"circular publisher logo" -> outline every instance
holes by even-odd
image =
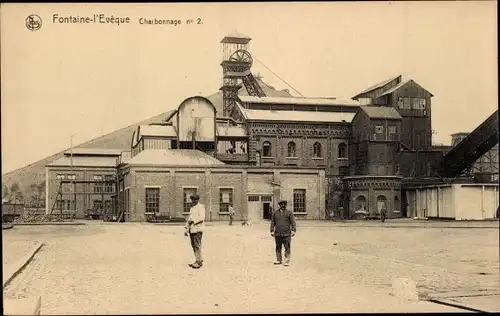
[[[26,26],[28,29],[32,31],[36,31],[40,29],[42,25],[42,20],[39,15],[34,14],[30,14],[26,19]]]

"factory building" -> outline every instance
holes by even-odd
[[[196,191],[207,208],[207,221],[227,220],[227,206],[232,203],[236,211],[236,219],[258,221],[269,218],[279,199],[285,199],[299,219],[349,218],[358,210],[365,210],[375,216],[383,209],[387,210],[389,218],[408,216],[408,192],[419,186],[441,181],[448,165],[455,166],[445,176],[456,177],[465,169],[464,164],[477,160],[498,141],[498,131],[491,129],[497,116],[492,116],[453,148],[432,146],[431,93],[415,81],[397,76],[366,89],[349,100],[292,97],[265,89],[251,73],[252,57],[248,50],[249,37],[227,36],[222,40],[223,52],[223,84],[215,98],[192,97],[185,100],[161,122],[138,126],[131,136],[130,150],[105,154],[97,150],[84,156],[73,153],[73,159],[82,159],[71,166],[73,173],[81,172],[81,178],[91,182],[97,173],[109,178],[114,173],[115,189],[100,196],[104,202],[112,200],[119,221],[144,221],[151,215],[166,214],[171,217],[186,216],[189,204],[189,196]],[[70,169],[67,156],[47,166],[48,183],[47,191],[54,195],[59,172]],[[93,196],[92,185],[87,182],[81,198],[76,200],[77,215],[81,215],[80,209],[100,205]],[[498,148],[494,159],[488,172],[498,175]],[[55,202],[56,207],[73,207],[70,202]]]

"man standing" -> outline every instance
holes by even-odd
[[[234,209],[232,206],[232,204],[229,204],[228,208],[229,214],[229,225],[232,226],[234,214],[235,214]]]
[[[284,244],[285,252],[285,260],[284,265],[287,266],[290,264],[291,248],[291,237],[295,236],[296,228],[296,224],[294,216],[292,212],[286,208],[287,206],[287,200],[281,200],[278,204],[280,209],[272,213],[270,229],[271,231],[271,236],[275,237],[276,251],[276,256],[277,260],[273,264],[282,264],[282,247]]]
[[[202,237],[204,228],[205,212],[205,206],[199,203],[199,196],[196,194],[190,196],[192,203],[186,227],[185,237],[189,235],[196,261],[192,264],[189,264],[189,266],[195,269],[199,268],[203,265],[202,254]]]

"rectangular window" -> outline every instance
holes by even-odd
[[[74,186],[70,183],[63,183],[62,186],[62,192],[64,193],[68,193],[72,192],[72,187]]]
[[[389,134],[395,134],[396,132],[396,126],[389,126]]]
[[[103,184],[101,183],[93,183],[93,192],[96,193],[103,193]],[[94,175],[93,178],[94,181],[102,181],[103,179],[102,175]]]
[[[375,133],[379,134],[383,133],[383,126],[375,126]]]
[[[426,108],[426,102],[425,98],[421,98],[420,101],[420,108],[425,110]]]
[[[261,197],[261,201],[264,202],[272,202],[272,196],[270,195],[264,195],[262,196]]]
[[[145,207],[146,213],[157,213],[160,211],[159,210],[160,188],[146,188],[145,191]]]
[[[305,200],[306,202],[306,190],[304,189],[294,189],[293,192],[293,212],[296,213],[306,213]]]
[[[499,181],[499,174],[492,174],[491,177],[491,181],[495,182]]]
[[[196,194],[197,194],[197,188],[184,188],[183,191],[183,197],[184,195],[183,204],[183,212],[185,213],[189,213],[190,211],[191,203],[191,195]]]
[[[219,201],[220,207],[219,212],[224,213],[230,212],[229,211],[229,205],[233,203],[233,189],[231,188],[221,188],[220,191],[220,203]]]
[[[403,97],[399,97],[397,103],[398,107],[401,109],[405,108],[404,107],[404,101]]]
[[[248,197],[248,201],[251,202],[256,202],[260,201],[260,196],[258,195],[249,195]]]
[[[411,109],[411,99],[408,97],[404,97],[403,101],[403,105],[404,109]]]
[[[67,177],[68,180],[76,180],[76,175],[74,174],[68,174]]]
[[[56,179],[61,180],[65,179],[65,175],[63,174],[57,174],[56,177]]]
[[[96,210],[102,209],[103,206],[102,201],[103,200],[93,200],[93,209]]]
[[[107,193],[114,193],[114,183],[112,182],[106,182],[104,185],[104,192]],[[105,181],[113,181],[114,177],[113,175],[105,175],[104,178]]]

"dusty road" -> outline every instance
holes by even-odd
[[[299,224],[299,231],[292,243],[292,267],[272,266],[274,246],[265,224],[250,227],[218,225],[207,227],[204,239],[204,268],[194,271],[186,265],[194,260],[189,244],[181,227],[169,226],[113,223],[60,227],[17,227],[4,233],[4,243],[14,243],[20,240],[42,240],[45,245],[32,262],[7,288],[4,293],[7,297],[21,297],[31,295],[42,295],[42,314],[171,313],[191,313],[356,312],[443,312],[460,310],[426,302],[410,303],[389,295],[391,282],[394,277],[412,277],[423,292],[499,287],[498,229],[435,229],[314,226]]]

